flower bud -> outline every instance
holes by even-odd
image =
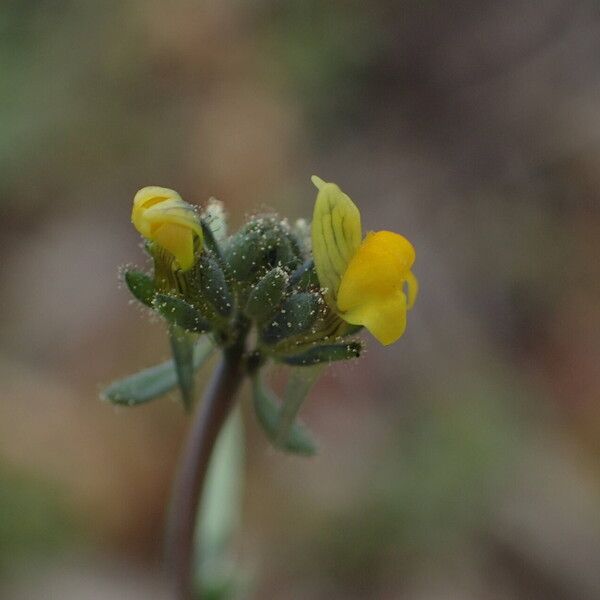
[[[234,301],[223,271],[217,259],[207,253],[203,253],[190,273],[188,278],[189,288],[187,294],[192,301],[202,307],[208,313],[214,311],[222,317],[229,317],[232,313]]]
[[[245,314],[252,319],[261,322],[270,317],[281,302],[289,280],[287,273],[280,267],[275,267],[259,280],[250,293],[245,308]]]
[[[292,274],[289,281],[290,287],[302,290],[306,290],[310,288],[319,288],[319,282],[315,268],[314,261],[310,258],[297,268]]]
[[[132,222],[141,235],[159,246],[173,255],[182,271],[188,271],[195,263],[194,253],[202,248],[203,234],[199,217],[194,208],[186,202],[174,190],[153,186],[140,189],[134,197],[132,213]]]
[[[266,272],[277,266],[290,270],[295,269],[301,262],[300,251],[296,242],[287,227],[275,218],[271,216],[254,218],[233,237],[225,252],[225,258],[230,267],[232,278],[241,283],[254,283]]]
[[[152,304],[169,323],[176,325],[189,332],[201,333],[209,331],[211,327],[198,310],[183,299],[165,294],[157,294]]]
[[[283,301],[277,313],[263,329],[261,333],[261,337],[262,341],[268,344],[274,344],[286,338],[304,333],[310,329],[314,324],[318,316],[320,307],[320,297],[315,294],[304,292],[291,295]]]

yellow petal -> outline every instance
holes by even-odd
[[[156,186],[146,186],[137,192],[134,198],[134,207],[144,207],[148,208],[151,205],[166,199],[177,199],[181,200],[181,196],[174,190],[167,188]]]
[[[140,190],[134,198],[132,213],[132,221],[137,230],[146,238],[155,242],[175,256],[182,270],[188,270],[194,264],[194,237],[199,238],[201,248],[203,237],[201,224],[196,209],[186,202],[172,189],[150,186]]]
[[[416,279],[410,270],[415,258],[413,245],[401,235],[385,231],[375,233],[369,233],[350,262],[341,281],[337,298],[337,307],[341,317],[349,323],[363,325],[384,345],[394,342],[403,334],[406,326],[406,310],[414,301],[417,289]],[[406,281],[408,285],[409,303],[402,289]]]
[[[132,213],[132,221],[135,227],[144,237],[148,237],[150,233],[150,227],[144,218],[145,211],[152,206],[169,199],[183,200],[176,191],[166,188],[155,186],[148,186],[139,190],[134,197]]]
[[[180,199],[168,199],[153,205],[144,211],[144,220],[151,225],[151,228],[156,225],[164,223],[169,223],[178,224],[187,228],[200,237],[202,237],[202,230],[199,218],[197,212],[191,205]]]
[[[162,223],[153,232],[152,239],[175,257],[179,265],[183,271],[190,269],[194,263],[194,250],[193,233],[189,228],[175,223]]]
[[[327,183],[314,175],[311,180],[319,190],[314,209],[312,225],[312,249],[317,275],[321,286],[327,290],[326,298],[334,305],[340,283],[343,275],[353,256],[360,246],[362,234],[360,212],[350,198],[336,185],[332,183]]]
[[[356,325],[363,325],[383,345],[392,344],[402,336],[406,328],[407,301],[404,293],[397,290],[393,293],[379,300],[365,303],[343,314],[342,318],[347,322]]]

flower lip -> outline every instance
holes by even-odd
[[[368,234],[343,275],[337,298],[337,306],[341,317],[348,322],[357,325],[364,325],[382,344],[387,345],[397,340],[404,332],[406,324],[406,313],[414,301],[417,289],[416,280],[410,269],[414,261],[415,253],[412,244],[401,235],[386,231],[380,231]],[[404,290],[405,284],[408,288],[408,300]]]

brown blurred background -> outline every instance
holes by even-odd
[[[372,2],[132,0],[89,2],[60,0],[7,0],[0,5],[0,202],[2,213],[0,396],[0,597],[11,599],[156,599],[164,505],[186,420],[171,397],[131,411],[101,403],[97,391],[112,379],[165,359],[169,351],[161,323],[147,321],[117,282],[119,265],[145,262],[129,218],[131,201],[136,189],[151,184],[176,188],[186,200],[202,204],[211,194],[225,202],[233,230],[253,211],[269,208],[293,218],[310,216],[315,193],[308,180],[312,172],[340,184],[361,207],[366,228],[400,231],[415,243],[421,293],[402,341],[385,350],[368,338],[368,352],[357,364],[332,367],[302,412],[320,441],[320,456],[312,460],[286,457],[268,448],[243,397],[247,429],[246,483],[237,554],[242,569],[251,574],[250,597],[275,599],[542,600],[600,599],[600,10],[596,2],[433,2],[376,0]]]

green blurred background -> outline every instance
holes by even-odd
[[[164,507],[186,420],[171,397],[131,411],[100,403],[97,392],[110,380],[162,360],[169,352],[162,324],[148,321],[118,282],[118,266],[145,263],[129,216],[136,189],[152,184],[176,188],[188,201],[202,204],[212,195],[225,202],[232,229],[254,211],[272,209],[292,218],[310,217],[315,194],[308,177],[314,173],[340,184],[361,207],[366,228],[401,231],[416,245],[421,294],[401,342],[384,350],[371,338],[361,361],[332,368],[315,389],[302,413],[320,441],[320,456],[311,460],[282,456],[267,445],[243,397],[247,445],[242,525],[234,547],[252,599],[569,600],[600,598],[600,13],[596,2],[439,2],[375,0],[371,2],[132,0],[5,0],[0,6],[0,201],[2,213],[0,395],[0,597],[10,599],[157,599]]]

